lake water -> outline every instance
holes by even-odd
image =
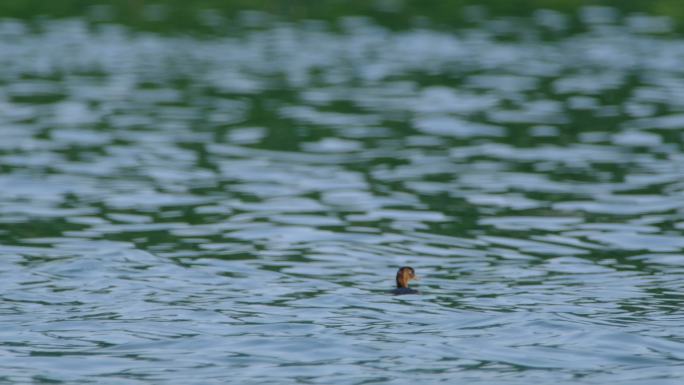
[[[0,22],[0,383],[54,384],[410,384],[680,384],[684,376],[684,45],[665,18],[620,15],[607,8],[588,8],[580,16],[579,30],[564,15],[542,10],[529,19],[483,19],[472,27],[448,30],[423,26],[394,32],[363,18],[346,18],[331,24],[313,21],[285,22],[253,12],[231,21],[232,32],[210,36],[178,35],[136,31],[112,24],[91,25],[81,19]],[[422,295],[389,296],[397,266],[412,265],[422,280],[412,284]]]

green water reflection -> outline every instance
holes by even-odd
[[[361,0],[339,1],[330,0],[314,1],[296,0],[292,1],[214,0],[187,1],[177,0],[159,0],[152,2],[140,0],[116,0],[85,5],[81,0],[38,1],[7,0],[0,3],[0,17],[31,19],[43,17],[85,17],[94,22],[115,22],[150,30],[176,32],[189,30],[211,32],[230,30],[233,23],[226,23],[222,18],[236,18],[246,11],[255,11],[290,20],[301,20],[312,19],[333,21],[345,16],[360,15],[368,17],[385,26],[397,28],[405,28],[428,22],[436,26],[447,27],[462,27],[478,21],[485,15],[489,17],[510,16],[527,17],[541,11],[552,10],[571,15],[580,12],[588,3],[577,0],[520,0],[515,2],[503,0],[435,0],[417,1],[389,0],[367,1]],[[601,0],[592,2],[592,6],[608,7],[625,14],[646,14],[670,17],[679,30],[684,19],[684,7],[676,0],[625,0],[619,1]],[[572,24],[574,28],[582,28],[582,23],[575,20]]]

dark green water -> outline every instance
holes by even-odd
[[[424,27],[392,32],[364,18],[345,18],[334,24],[311,21],[287,23],[259,13],[245,13],[226,36],[199,37],[133,31],[117,25],[90,25],[81,20],[0,21],[0,383],[129,384],[438,384],[680,384],[684,376],[684,136],[684,41],[671,33],[668,19],[640,16],[623,17],[606,7],[584,9],[581,33],[569,33],[565,16],[546,10],[524,20],[484,19],[474,28],[446,31]],[[421,296],[388,296],[397,266],[412,265],[423,279],[415,284]]]

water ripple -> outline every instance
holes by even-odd
[[[683,40],[670,34],[670,19],[638,15],[623,17],[610,7],[586,7],[579,16],[584,32],[570,33],[570,18],[552,11],[538,11],[531,22],[481,19],[473,28],[444,31],[424,27],[392,32],[364,18],[346,18],[334,27],[323,22],[281,23],[266,15],[247,13],[234,21],[240,31],[216,37],[175,36],[136,32],[117,25],[89,25],[78,19],[36,21],[38,29],[14,20],[0,20],[0,268],[0,380],[9,383],[225,383],[227,378],[237,383],[437,383],[451,381],[476,384],[679,384],[684,353],[681,306],[684,270],[682,203],[682,80]],[[396,269],[400,265],[412,265],[421,277],[418,296],[390,296]]]

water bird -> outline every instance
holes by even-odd
[[[390,292],[395,295],[414,294],[419,294],[419,290],[410,289],[408,286],[408,282],[413,279],[419,280],[415,273],[415,270],[411,267],[405,266],[398,269],[396,276],[396,288]]]

